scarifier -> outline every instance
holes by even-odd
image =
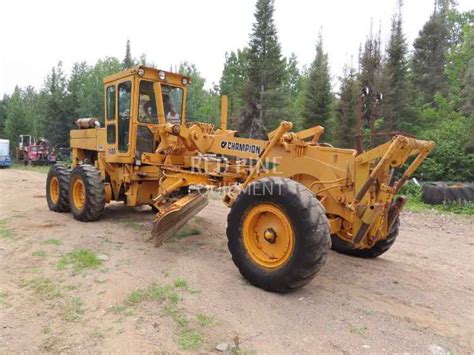
[[[152,235],[155,244],[160,245],[207,205],[206,191],[216,188],[224,191],[224,204],[230,208],[227,229],[228,246],[234,262],[244,277],[254,285],[269,291],[284,293],[299,288],[312,280],[325,262],[329,247],[343,253],[368,258],[378,257],[392,246],[398,234],[400,212],[406,201],[405,197],[394,197],[434,147],[434,143],[398,134],[389,141],[365,152],[349,149],[340,149],[319,141],[325,129],[319,126],[292,133],[292,123],[284,121],[263,140],[238,137],[237,131],[227,129],[227,97],[222,97],[220,126],[186,120],[186,100],[190,77],[140,66],[104,78],[105,127],[101,128],[96,119],[81,119],[77,121],[78,129],[70,131],[71,169],[56,164],[48,174],[46,189],[49,208],[57,212],[71,211],[75,219],[86,222],[98,220],[107,202],[122,201],[128,206],[149,205],[156,214]]]

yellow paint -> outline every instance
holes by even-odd
[[[55,204],[57,204],[59,200],[59,182],[57,177],[55,176],[53,176],[50,181],[50,197],[51,201]]]
[[[74,207],[78,210],[82,210],[84,208],[85,204],[85,187],[83,181],[79,178],[75,178],[72,184],[72,194]]]
[[[403,176],[401,182],[409,178],[434,147],[434,143],[403,136],[394,137],[391,141],[358,155],[355,149],[341,149],[319,142],[325,128],[317,126],[298,132],[291,132],[292,124],[284,121],[264,140],[236,137],[236,132],[227,129],[226,98],[222,100],[221,124],[216,128],[211,123],[186,123],[186,101],[189,78],[176,73],[140,66],[106,77],[104,91],[111,86],[116,87],[115,116],[105,120],[105,128],[80,129],[71,131],[72,167],[86,163],[95,165],[106,182],[106,202],[120,200],[131,206],[151,204],[164,211],[175,202],[173,194],[191,186],[221,187],[231,185],[245,186],[263,177],[284,177],[294,179],[310,189],[323,205],[329,218],[331,232],[351,242],[364,220],[371,223],[367,238],[363,238],[357,247],[363,248],[386,236],[388,207],[401,184],[390,186],[391,170],[395,167],[402,167],[411,156],[415,158]],[[129,138],[126,151],[120,152],[118,148],[119,126],[118,86],[128,80],[131,84]],[[138,116],[140,110],[139,85],[142,80],[152,81],[159,123],[139,123]],[[162,84],[183,89],[183,110],[180,124],[167,121],[162,95]],[[226,196],[225,202],[229,207],[239,194],[234,190]],[[285,226],[284,218],[274,210],[273,222]],[[148,135],[148,147],[143,149],[145,139],[138,135],[139,129]],[[368,206],[377,206],[376,212],[370,215],[362,213]],[[106,132],[109,127],[109,133],[115,133],[115,141],[107,142]],[[258,253],[255,248],[254,253],[257,260]]]
[[[280,267],[287,263],[293,254],[295,246],[295,234],[290,221],[285,212],[277,206],[272,204],[260,204],[251,208],[245,215],[242,230],[242,235],[244,246],[253,262],[260,266],[271,269]]]

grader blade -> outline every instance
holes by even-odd
[[[162,213],[157,214],[157,218],[155,219],[152,234],[152,239],[156,247],[160,246],[182,228],[187,222],[204,208],[208,203],[208,199],[206,195],[190,194],[180,199],[174,203]]]

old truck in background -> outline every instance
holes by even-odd
[[[54,149],[48,139],[42,138],[35,139],[30,135],[20,135],[19,144],[17,148],[17,161],[22,162],[26,165],[47,165],[56,163],[56,155]]]

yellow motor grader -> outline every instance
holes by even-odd
[[[56,212],[71,212],[75,219],[86,222],[97,220],[109,201],[122,201],[128,206],[149,205],[156,214],[152,234],[155,244],[159,246],[207,204],[206,190],[221,189],[224,193],[224,204],[230,208],[227,227],[228,246],[234,262],[244,277],[255,286],[270,291],[283,293],[299,288],[311,281],[325,262],[329,247],[346,254],[369,258],[377,257],[389,249],[397,237],[400,211],[407,200],[403,197],[393,198],[402,186],[432,150],[434,143],[402,135],[395,136],[388,142],[365,152],[349,149],[340,149],[319,141],[325,129],[319,126],[292,133],[292,123],[284,121],[263,140],[238,137],[237,131],[227,129],[227,98],[222,97],[220,126],[186,120],[186,99],[190,78],[174,73],[141,66],[104,78],[105,128],[96,119],[80,119],[76,121],[78,128],[70,132],[72,169],[59,165],[52,167],[48,174],[46,188],[49,209]],[[396,180],[393,172],[403,170]]]

